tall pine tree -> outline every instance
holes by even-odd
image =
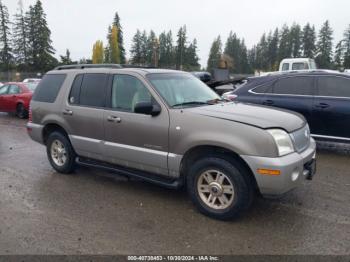
[[[141,32],[138,28],[137,31],[132,40],[132,46],[130,51],[131,59],[131,63],[137,65],[141,65],[142,55],[142,45]]]
[[[13,60],[12,50],[10,44],[10,27],[9,15],[7,7],[3,4],[1,0],[0,1],[0,63],[3,70],[9,70],[12,64]]]
[[[212,72],[213,69],[218,67],[222,54],[222,44],[220,34],[214,41],[211,46],[207,63],[207,71]]]
[[[177,36],[176,56],[176,69],[178,69],[182,70],[183,68],[185,52],[186,52],[187,31],[187,30],[185,25],[179,29]]]
[[[332,65],[332,61],[333,51],[332,52],[333,44],[333,32],[332,27],[331,29],[328,19],[323,25],[319,33],[317,45],[317,49],[318,55],[317,53],[316,61],[319,67],[319,68],[326,69],[330,69]]]
[[[27,33],[25,19],[25,15],[24,13],[22,0],[20,0],[18,4],[18,12],[15,14],[14,19],[15,20],[13,30],[13,50],[15,61],[17,65],[20,69],[27,69],[28,52]]]
[[[300,25],[294,23],[290,29],[290,39],[291,51],[292,57],[297,58],[301,57],[301,45],[302,45],[301,41],[302,37],[302,33]]]
[[[343,42],[344,46],[344,62],[343,66],[348,69],[350,68],[350,24],[346,30],[345,30],[344,34],[344,38]]]
[[[308,22],[304,27],[303,29],[302,36],[302,52],[304,57],[309,58],[314,58],[316,51],[316,34],[315,27],[310,25]]]

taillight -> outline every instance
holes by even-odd
[[[231,101],[237,98],[237,95],[230,93],[226,93],[222,95],[224,96],[223,97],[228,100],[232,100]]]

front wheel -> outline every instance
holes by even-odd
[[[187,190],[193,202],[199,210],[202,213],[216,219],[227,220],[237,217],[241,212],[249,208],[254,198],[254,187],[250,181],[249,176],[250,175],[246,169],[240,162],[233,159],[229,160],[219,157],[209,157],[201,159],[195,162],[190,169],[187,178]]]
[[[73,172],[75,168],[75,161],[76,155],[72,147],[70,142],[66,136],[59,132],[54,132],[49,135],[46,146],[47,146],[47,153],[50,163],[54,169],[60,173],[69,174]]]

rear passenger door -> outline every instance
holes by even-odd
[[[9,86],[10,85],[5,85],[1,87],[0,88],[0,111],[8,111],[7,106],[5,102],[5,98],[8,92]]]
[[[103,112],[106,105],[106,93],[109,76],[108,74],[98,73],[86,73],[76,75],[71,88],[67,101],[65,101],[62,113],[66,123],[70,139],[74,148],[79,155],[99,160],[104,160],[103,151],[104,131]]]
[[[319,76],[317,79],[317,94],[314,103],[314,114],[318,124],[318,129],[311,133],[316,135],[343,138],[350,138],[350,78],[339,76]]]
[[[105,154],[109,162],[123,166],[161,175],[168,175],[168,146],[169,116],[166,107],[159,101],[157,101],[152,89],[148,89],[147,84],[140,78],[136,75],[128,74],[117,74],[112,76],[112,81],[109,94],[109,109],[105,111],[104,117],[105,135]],[[134,111],[135,105],[139,102],[151,102],[161,107],[161,111],[159,115],[153,116],[135,113]]]
[[[312,112],[313,96],[315,92],[315,82],[313,76],[294,76],[292,77],[286,77],[278,79],[266,93],[262,102],[265,105],[291,110],[299,113],[303,115],[306,119],[309,124],[311,129],[313,128],[313,117]]]

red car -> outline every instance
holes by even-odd
[[[33,92],[35,89],[38,83],[23,83],[9,82],[0,87],[0,112],[8,112],[15,113],[20,118],[27,118],[29,110],[29,106],[32,96]]]

